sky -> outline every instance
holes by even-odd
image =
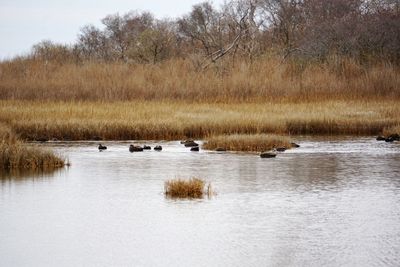
[[[110,0],[14,0],[0,0],[0,59],[5,59],[28,53],[33,45],[43,40],[51,40],[57,43],[71,44],[76,41],[80,28],[87,24],[91,24],[101,27],[100,20],[108,15],[117,13],[122,14],[126,13],[132,10],[145,11],[149,11],[154,14],[157,18],[175,18],[190,11],[192,6],[203,1],[198,0]],[[223,0],[213,0],[212,2],[217,7],[223,3]]]

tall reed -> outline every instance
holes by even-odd
[[[46,99],[67,101],[74,100],[126,101],[131,100],[181,100],[211,102],[266,100],[318,101],[330,99],[354,100],[359,99],[393,98],[400,99],[400,72],[398,68],[389,64],[383,64],[366,67],[346,58],[325,63],[317,63],[299,64],[295,61],[282,62],[280,58],[262,57],[250,63],[245,61],[236,64],[216,65],[204,71],[198,71],[192,65],[190,60],[172,59],[155,65],[145,64],[111,63],[100,63],[86,62],[82,64],[62,63],[29,59],[16,59],[0,63],[0,99],[12,99],[41,100]]]

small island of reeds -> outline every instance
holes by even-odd
[[[203,198],[204,195],[211,196],[212,193],[211,186],[209,183],[205,189],[206,183],[202,178],[193,177],[189,179],[185,179],[177,178],[165,181],[164,185],[165,193],[166,197],[177,198]]]
[[[213,150],[221,148],[225,150],[232,151],[257,152],[271,150],[275,148],[284,148],[288,149],[292,147],[289,137],[276,135],[272,134],[234,134],[232,135],[222,135],[210,137],[207,141],[203,146],[204,149]]]

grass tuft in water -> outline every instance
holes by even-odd
[[[187,180],[178,178],[165,181],[164,187],[165,189],[165,194],[167,197],[178,198],[202,198],[206,195],[211,196],[212,193],[211,184],[208,184],[207,189],[205,189],[206,183],[203,179],[193,177]]]
[[[223,135],[211,137],[208,140],[203,146],[204,149],[214,150],[218,148],[223,148],[230,151],[234,151],[257,152],[271,150],[271,149],[283,147],[287,149],[291,148],[290,140],[288,137],[270,134],[236,134],[232,135]]]

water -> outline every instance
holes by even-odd
[[[330,140],[325,138],[302,138],[300,142],[301,148],[290,150],[273,159],[262,159],[254,154],[205,152],[191,152],[177,142],[163,142],[163,152],[148,151],[141,153],[128,153],[128,142],[107,142],[108,151],[98,152],[97,143],[85,142],[45,144],[68,156],[73,166],[50,174],[9,176],[3,174],[0,185],[0,266],[307,266],[399,266],[400,259],[400,143],[377,142],[371,138],[347,138]],[[173,200],[163,196],[163,182],[169,178],[199,176],[212,183],[216,196],[199,200]]]

